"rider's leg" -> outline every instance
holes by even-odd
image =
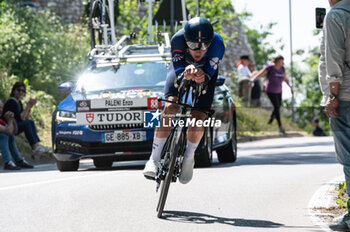
[[[188,129],[187,136],[187,145],[186,150],[184,154],[184,158],[181,171],[179,178],[179,181],[184,184],[188,183],[192,178],[193,174],[194,160],[195,151],[203,135],[204,131],[204,127],[199,127],[193,126]],[[193,117],[194,119],[204,121],[206,117],[206,114],[202,112],[193,110],[191,113],[191,121]]]
[[[165,107],[163,111],[161,117],[161,127],[155,131],[154,141],[152,149],[152,154],[149,160],[159,161],[161,152],[167,138],[171,130],[171,126],[168,121],[173,119],[179,108],[178,105],[166,102]],[[178,89],[174,85],[175,80],[176,76],[175,70],[172,61],[167,72],[166,82],[164,90],[164,95],[168,100],[173,101],[177,100],[178,93]],[[165,127],[166,124],[169,127]]]
[[[166,103],[163,111],[161,117],[161,127],[155,130],[155,134],[152,146],[152,153],[149,160],[146,164],[143,172],[144,176],[155,177],[157,170],[157,165],[161,158],[161,153],[167,138],[170,132],[171,128],[171,123],[169,126],[169,122],[171,122],[174,118],[177,112],[178,112],[179,106],[175,104],[170,103]],[[175,97],[168,97],[167,99],[171,101],[175,101],[178,99]]]
[[[161,127],[156,129],[155,132],[154,141],[152,149],[151,159],[155,160],[156,161],[160,161],[160,158],[161,152],[168,136],[172,128],[171,123],[179,109],[179,106],[175,104],[167,102],[161,116]],[[167,99],[171,101],[176,101],[178,97],[168,97]]]

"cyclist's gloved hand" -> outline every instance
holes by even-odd
[[[203,83],[205,80],[205,73],[202,69],[198,68],[196,74],[195,73],[193,81],[195,81],[197,83]]]
[[[197,83],[201,83],[205,82],[206,78],[205,72],[202,69],[198,68],[197,68],[192,64],[187,66],[184,72],[184,77],[186,80],[190,80],[195,82]]]

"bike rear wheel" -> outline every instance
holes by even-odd
[[[161,181],[161,190],[157,207],[157,217],[161,219],[164,208],[170,185],[171,182],[173,177],[175,166],[177,156],[179,151],[180,145],[181,132],[182,132],[181,128],[175,128],[173,133],[174,133],[170,142],[169,147],[170,148],[165,151],[170,153],[169,155],[169,159],[168,170],[166,174],[165,179]]]

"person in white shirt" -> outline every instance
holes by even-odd
[[[240,60],[237,65],[237,77],[239,89],[239,96],[242,100],[243,105],[248,106],[248,105],[250,101],[250,93],[251,91],[249,87],[250,78],[252,74],[249,69],[248,66],[251,62],[249,57],[248,55],[244,55],[240,57]]]

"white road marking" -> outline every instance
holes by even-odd
[[[112,172],[106,172],[97,174],[93,174],[70,177],[62,178],[58,179],[41,181],[37,182],[22,184],[10,186],[2,187],[0,187],[0,191],[15,189],[19,188],[30,187],[38,185],[48,184],[60,182],[82,178],[91,177],[103,176],[112,174],[118,172],[114,172],[110,171]]]

